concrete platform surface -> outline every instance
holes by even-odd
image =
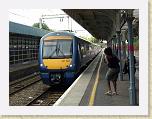
[[[128,74],[123,74],[123,81],[121,81],[118,79],[117,83],[117,87],[119,95],[113,95],[111,96],[103,94],[107,91],[107,82],[105,79],[105,75],[108,68],[106,64],[102,61],[102,54],[101,52],[98,56],[78,79],[72,85],[65,93],[54,105],[55,106],[90,106],[90,101],[92,97],[90,96],[94,96],[93,99],[93,105],[91,106],[130,106],[130,99],[129,92],[130,82],[128,76]],[[136,65],[138,67],[136,71],[135,78],[136,86],[137,104],[138,106],[139,104],[139,67]],[[96,89],[94,93],[94,95],[92,95],[93,90],[95,86],[96,83]],[[137,58],[137,62],[139,61]],[[98,81],[95,80],[99,79],[98,80]],[[100,64],[101,62],[101,66]]]
[[[107,90],[107,81],[105,79],[106,72],[108,68],[106,64],[103,62],[101,63],[99,79],[95,96],[94,103],[93,105],[96,106],[130,106],[130,99],[129,92],[130,82],[128,74],[123,74],[123,79],[121,82],[118,78],[117,82],[117,86],[118,94],[120,95],[116,95],[108,96],[110,95],[105,95],[105,93]],[[84,95],[80,103],[81,106],[88,106],[89,104],[91,92],[94,84],[96,75],[96,71],[93,75],[89,85],[88,86]],[[137,105],[139,105],[139,69],[138,65],[139,60],[137,58],[137,66],[136,64],[137,68],[135,75],[136,90],[137,100]],[[111,83],[112,89],[113,91],[113,86]]]

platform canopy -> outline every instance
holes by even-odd
[[[126,10],[114,9],[63,9],[63,11],[71,17],[77,22],[91,34],[97,39],[100,40],[108,40],[113,36],[117,29],[117,27],[121,27],[125,24],[125,20],[124,18]],[[119,19],[118,21],[118,17],[119,15]]]

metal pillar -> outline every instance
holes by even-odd
[[[122,49],[123,53],[121,54],[123,54],[123,58],[126,59],[126,44],[125,40],[126,42],[125,35],[125,31],[120,32],[122,33]]]
[[[70,32],[69,21],[69,15],[68,18],[68,29]]]
[[[114,54],[114,39],[113,38],[111,39],[112,43],[112,51]]]
[[[130,76],[129,74],[130,84],[129,92],[130,98],[130,104],[132,105],[136,105],[137,103],[136,91],[135,82],[134,66],[134,50],[133,45],[132,30],[132,24],[133,18],[131,14],[130,16],[128,16],[126,20],[128,25],[128,43],[129,57],[129,70]]]
[[[118,57],[120,61],[120,67],[119,80],[122,81],[123,80],[122,67],[121,53],[121,46],[120,33],[122,32],[118,31],[117,32],[117,37],[118,47],[117,45],[118,51]]]
[[[113,52],[116,56],[116,36],[114,34],[113,39]]]
[[[116,15],[116,26],[117,40],[117,44],[118,56],[120,60],[120,67],[119,80],[122,81],[123,80],[122,67],[121,54],[121,42],[120,38],[121,28],[121,13],[119,10],[118,13]]]
[[[108,40],[107,45],[107,47],[111,47],[112,49],[112,40],[110,40],[112,39]]]
[[[43,19],[39,18],[39,28],[42,29],[42,20]]]
[[[113,40],[109,39],[109,47],[113,48],[112,47],[112,41]]]

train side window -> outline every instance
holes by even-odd
[[[85,48],[84,46],[81,46],[81,53],[84,54]]]
[[[88,52],[89,48],[89,45],[87,43],[86,45],[86,49]]]
[[[83,57],[81,56],[83,55],[81,50],[81,46],[82,45],[78,44],[78,51],[80,55],[80,61]]]
[[[89,48],[90,52],[92,49],[92,47],[90,45]]]

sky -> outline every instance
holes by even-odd
[[[65,14],[62,10],[58,9],[10,9],[8,10],[9,16],[9,21],[10,21],[26,25],[31,26],[35,23],[37,23],[41,20],[38,19],[40,19],[42,15],[53,15],[62,16],[58,14]],[[43,19],[43,23],[46,23],[50,29],[57,30],[71,30],[76,31],[76,35],[80,36],[89,37],[91,36],[86,30],[77,23],[71,18],[69,18],[69,22],[68,23],[68,19],[67,15],[63,15],[66,16],[62,19],[60,18],[56,18],[56,16],[51,16],[51,19],[47,19]],[[48,17],[50,18],[50,16],[46,16]]]

